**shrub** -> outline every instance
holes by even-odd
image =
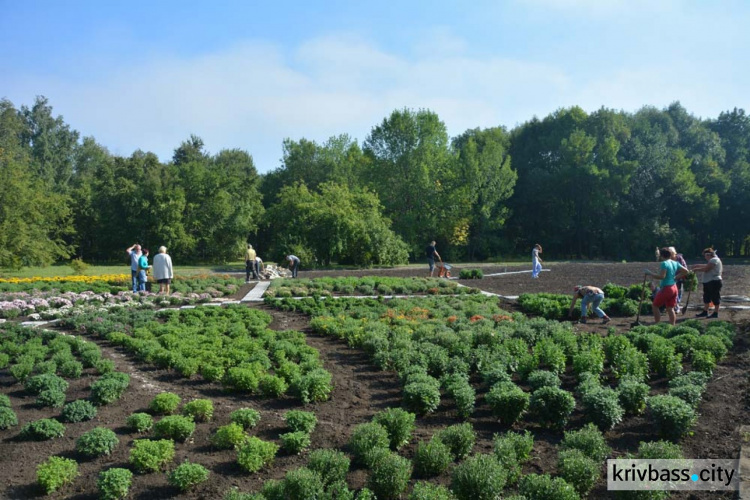
[[[544,338],[538,342],[534,347],[533,354],[538,366],[549,369],[551,371],[557,373],[561,373],[565,371],[566,358],[565,351],[550,338]]]
[[[223,449],[232,449],[239,445],[247,436],[242,426],[236,423],[231,423],[227,425],[219,427],[216,432],[211,438],[211,442],[216,448]]]
[[[223,379],[225,372],[224,367],[215,365],[203,365],[200,369],[200,373],[203,378],[210,382],[219,382]]]
[[[495,415],[499,417],[504,424],[511,426],[519,419],[529,406],[530,396],[519,387],[512,382],[499,382],[493,386],[487,394],[485,399]]]
[[[468,456],[473,448],[476,440],[476,435],[471,424],[467,422],[460,424],[455,424],[439,431],[433,438],[443,442],[450,450],[454,460],[460,460]]]
[[[128,374],[117,372],[112,372],[104,375],[98,380],[91,384],[91,394],[94,404],[101,405],[109,404],[119,399],[122,395],[129,385],[130,378]]]
[[[261,377],[259,381],[259,390],[264,397],[271,398],[277,398],[283,395],[288,390],[289,386],[284,378],[274,375],[268,375],[268,374]]]
[[[239,424],[246,430],[255,427],[259,422],[261,418],[261,414],[256,410],[248,408],[242,408],[232,412],[230,415],[230,421]]]
[[[17,381],[21,382],[26,380],[28,376],[32,373],[34,366],[33,362],[24,362],[12,365],[9,370],[11,374]]]
[[[516,483],[520,477],[521,473],[520,461],[517,456],[513,443],[507,440],[501,439],[496,439],[494,446],[494,454],[498,462],[505,469],[507,477],[507,483],[512,484]]]
[[[661,435],[669,439],[676,440],[689,432],[697,417],[692,407],[687,403],[678,397],[665,395],[649,397],[647,401],[649,409],[652,414],[657,427]]]
[[[94,458],[106,455],[110,455],[120,442],[116,435],[112,430],[100,427],[97,427],[83,434],[76,442],[76,452],[88,458]]]
[[[635,379],[629,378],[622,378],[618,387],[617,391],[620,404],[627,413],[634,414],[639,414],[646,408],[646,399],[650,390],[648,385]]]
[[[455,385],[450,388],[449,394],[454,400],[459,418],[465,419],[470,417],[474,411],[476,396],[475,391],[468,382]]]
[[[451,451],[448,446],[438,439],[433,439],[427,443],[420,441],[417,445],[414,455],[414,472],[419,477],[427,478],[437,476],[445,472],[453,459]]]
[[[674,378],[669,383],[670,388],[680,387],[686,385],[693,385],[700,386],[703,390],[710,379],[710,375],[697,371],[692,371]]]
[[[316,473],[305,467],[301,467],[287,472],[283,484],[284,500],[303,500],[324,498],[324,486],[320,476]]]
[[[450,491],[446,488],[444,486],[431,484],[426,482],[417,482],[408,498],[410,500],[453,500],[454,497]]]
[[[293,388],[295,393],[305,405],[311,402],[320,402],[325,401],[329,398],[332,387],[332,374],[321,368],[316,368],[305,374],[296,380]]]
[[[78,475],[78,463],[74,460],[55,456],[51,456],[43,463],[37,466],[37,481],[44,490],[47,495],[57,490],[66,484],[73,482]]]
[[[113,361],[105,359],[100,359],[94,363],[94,367],[98,374],[102,375],[115,372],[115,365]]]
[[[321,476],[324,485],[346,480],[346,476],[350,467],[350,460],[345,454],[337,450],[323,449],[319,449],[311,452],[309,456],[307,467]]]
[[[15,413],[11,408],[5,407],[0,407],[0,430],[4,430],[14,426],[18,425],[18,421],[17,417]]]
[[[525,476],[520,480],[519,487],[519,493],[524,496],[527,500],[579,500],[580,498],[573,487],[561,478],[552,478],[548,475],[543,475],[531,474]]]
[[[711,376],[716,366],[716,360],[712,352],[698,350],[693,352],[692,359],[692,366],[694,370],[704,373]]]
[[[407,444],[411,439],[411,435],[415,428],[415,423],[416,415],[399,408],[390,408],[376,414],[373,418],[373,422],[382,425],[388,433],[390,441],[390,449],[397,450]]]
[[[651,370],[655,372],[661,376],[665,376],[671,379],[678,375],[682,372],[682,354],[675,353],[674,346],[664,340],[663,342],[652,345],[648,352],[648,356]]]
[[[364,423],[355,427],[349,441],[349,446],[356,460],[364,465],[368,465],[368,455],[374,450],[380,448],[388,449],[390,441],[387,430],[382,425],[375,423]]]
[[[562,384],[557,374],[549,371],[541,370],[535,370],[529,374],[527,381],[533,391],[534,391],[542,387],[558,387]]]
[[[666,441],[654,441],[652,442],[642,442],[640,443],[637,455],[639,459],[651,459],[655,460],[659,459],[670,460],[684,459],[682,451],[679,445]]]
[[[127,497],[132,481],[133,474],[130,470],[122,468],[111,468],[100,473],[97,483],[101,500],[121,500]]]
[[[575,408],[575,401],[572,395],[568,392],[559,388],[553,387],[544,387],[531,394],[529,406],[531,411],[539,421],[548,426],[555,428],[562,428],[566,425],[568,418]]]
[[[0,407],[11,408],[11,402],[8,396],[4,394],[0,394]]]
[[[601,429],[606,430],[610,429],[622,421],[624,414],[624,409],[619,405],[618,395],[615,391],[608,387],[593,390],[585,394],[583,398],[583,403],[591,420]]]
[[[287,500],[285,496],[284,487],[284,482],[279,480],[275,480],[271,479],[264,482],[260,492],[261,500]]]
[[[25,424],[20,431],[20,436],[24,439],[35,440],[39,441],[62,437],[64,435],[65,427],[63,424],[53,419],[42,419]]]
[[[582,429],[575,431],[565,432],[564,437],[560,445],[561,450],[577,449],[596,462],[601,463],[612,452],[607,444],[600,430],[594,425],[590,423],[585,425]]]
[[[599,477],[600,473],[601,465],[585,455],[581,450],[574,449],[560,451],[558,462],[558,469],[561,477],[568,483],[573,486],[578,494],[582,496],[587,495]]]
[[[188,403],[184,406],[182,411],[183,415],[191,417],[196,421],[201,422],[206,422],[212,420],[214,409],[212,402],[206,399],[197,399]]]
[[[532,449],[533,449],[534,439],[533,435],[528,430],[523,434],[510,431],[504,434],[499,434],[494,436],[494,443],[496,452],[499,443],[508,443],[512,448],[519,463],[523,463],[529,460]]]
[[[284,419],[288,427],[294,432],[303,432],[307,434],[312,433],[317,424],[317,417],[313,412],[309,412],[297,410],[291,410],[285,414]]]
[[[262,494],[264,493],[241,493],[236,486],[231,490],[230,490],[224,495],[223,500],[272,500],[273,497],[267,497]],[[282,482],[276,481],[280,484]]]
[[[51,361],[44,361],[37,363],[34,369],[36,373],[41,374],[55,374],[58,368],[56,362],[49,360]]]
[[[44,391],[53,390],[64,393],[66,392],[69,386],[68,382],[62,378],[51,373],[43,373],[45,374],[36,375],[28,378],[25,383],[25,389],[32,394],[38,395]]]
[[[207,480],[210,473],[204,466],[186,461],[168,474],[168,483],[182,491],[186,491]]]
[[[126,424],[130,429],[136,431],[134,432],[142,433],[150,431],[153,427],[153,419],[150,414],[144,413],[134,413],[127,418]]]
[[[694,385],[685,385],[669,389],[668,395],[677,397],[689,404],[692,408],[696,409],[701,401],[703,391],[702,387]]]
[[[186,417],[173,415],[165,417],[154,425],[154,433],[157,438],[170,439],[176,441],[183,442],[192,435],[195,430],[195,424],[191,417]]]
[[[492,455],[475,455],[456,467],[453,472],[451,484],[451,489],[459,500],[494,500],[499,498],[507,479],[507,473],[499,462]]]
[[[439,405],[440,401],[440,392],[438,388],[431,384],[420,382],[414,382],[406,385],[403,390],[403,397],[405,406],[410,410],[420,415],[424,415],[435,411]]]
[[[614,355],[612,362],[612,367],[615,374],[618,378],[622,378],[626,376],[630,376],[636,380],[643,381],[648,379],[649,368],[647,356],[643,353],[632,347],[628,347]]]
[[[410,479],[412,470],[411,464],[409,460],[389,451],[376,462],[372,464],[372,470],[367,482],[367,486],[373,491],[378,499],[385,500],[399,498],[401,494],[406,488]]]
[[[74,423],[91,420],[96,416],[97,410],[95,406],[89,402],[84,400],[77,400],[64,405],[61,415],[62,419],[67,422]]]
[[[284,433],[279,436],[281,443],[281,448],[291,454],[299,454],[310,446],[311,441],[310,434],[303,431],[296,431],[294,432]]]
[[[149,409],[156,415],[172,415],[177,409],[182,399],[176,394],[169,392],[165,392],[159,394],[153,398],[149,405]]]
[[[74,360],[70,360],[65,362],[60,365],[58,369],[61,376],[68,378],[79,378],[82,374],[83,369],[83,365],[79,362]]]
[[[140,439],[133,442],[133,447],[130,452],[129,462],[138,472],[145,473],[157,471],[173,460],[175,452],[173,440],[158,440]]]
[[[708,351],[713,355],[716,361],[718,361],[724,358],[728,352],[728,349],[720,338],[716,336],[707,333],[708,334],[699,336],[695,341],[692,346],[695,351]]]
[[[280,447],[271,442],[264,441],[252,435],[237,447],[238,454],[237,461],[241,468],[246,471],[251,473],[256,472],[265,466],[271,464]]]
[[[57,390],[43,390],[37,397],[35,402],[38,406],[42,407],[61,408],[65,403],[66,396],[65,393]]]
[[[253,392],[258,389],[260,376],[258,370],[249,368],[232,367],[227,372],[224,378],[225,385],[237,391],[246,392]]]

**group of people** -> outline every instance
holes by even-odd
[[[154,278],[159,285],[159,293],[169,294],[171,282],[174,277],[171,257],[167,253],[167,248],[164,246],[159,247],[157,255],[154,257],[152,266],[148,263],[149,250],[136,243],[125,250],[130,257],[132,289],[134,293],[147,290],[148,274],[152,273]]]
[[[266,271],[265,270],[262,259],[258,256],[256,251],[251,244],[247,244],[247,249],[245,253],[246,282],[250,282],[251,277],[256,280],[262,279],[260,274]],[[290,254],[286,256],[289,268],[292,273],[292,277],[296,279],[299,270],[300,260],[297,256]]]

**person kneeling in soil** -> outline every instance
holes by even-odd
[[[659,323],[661,318],[660,307],[665,307],[668,315],[670,324],[675,325],[676,321],[675,306],[677,302],[678,291],[677,290],[676,281],[684,278],[690,272],[686,268],[676,261],[672,260],[672,253],[669,248],[664,247],[659,250],[661,263],[659,269],[659,274],[647,269],[644,273],[652,278],[661,280],[659,290],[654,297],[652,304],[652,309],[654,316],[655,323]]]
[[[581,314],[580,323],[587,323],[588,308],[590,304],[597,317],[602,318],[602,325],[611,321],[611,318],[607,316],[599,306],[604,298],[604,292],[600,288],[592,286],[579,286],[575,286],[571,305],[569,311],[569,316],[572,317],[577,300],[581,297]]]

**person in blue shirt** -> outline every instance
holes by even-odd
[[[126,249],[126,252],[130,258],[131,270],[132,291],[135,293],[138,291],[138,261],[142,254],[141,250],[141,246],[138,244],[133,244],[132,246]]]
[[[147,270],[151,267],[148,263],[149,250],[145,248],[142,250],[142,254],[139,258],[138,263],[139,272],[138,270],[138,291],[146,291],[147,274]]]
[[[659,250],[660,260],[659,270],[658,274],[648,269],[644,273],[654,279],[660,280],[660,288],[654,297],[652,303],[652,310],[654,315],[655,323],[659,323],[661,318],[660,311],[660,307],[665,307],[668,315],[670,324],[675,325],[676,321],[675,307],[677,302],[678,290],[677,291],[676,281],[685,277],[690,272],[686,268],[676,261],[672,259],[672,253],[669,248],[665,247]]]

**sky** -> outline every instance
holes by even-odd
[[[250,152],[260,173],[280,167],[284,138],[322,141],[345,132],[360,142],[396,108],[429,109],[439,114],[452,137],[474,127],[513,126],[575,104],[590,112],[603,107],[634,112],[645,105],[662,108],[677,100],[696,117],[711,118],[736,107],[750,110],[750,64],[750,1],[615,0],[395,1],[174,1],[0,0],[0,95],[17,105],[32,105],[37,95],[47,96],[56,113],[84,136],[92,136],[113,154],[127,156],[137,149],[154,152],[168,162],[175,148],[192,134],[202,138],[210,154],[231,147]]]

